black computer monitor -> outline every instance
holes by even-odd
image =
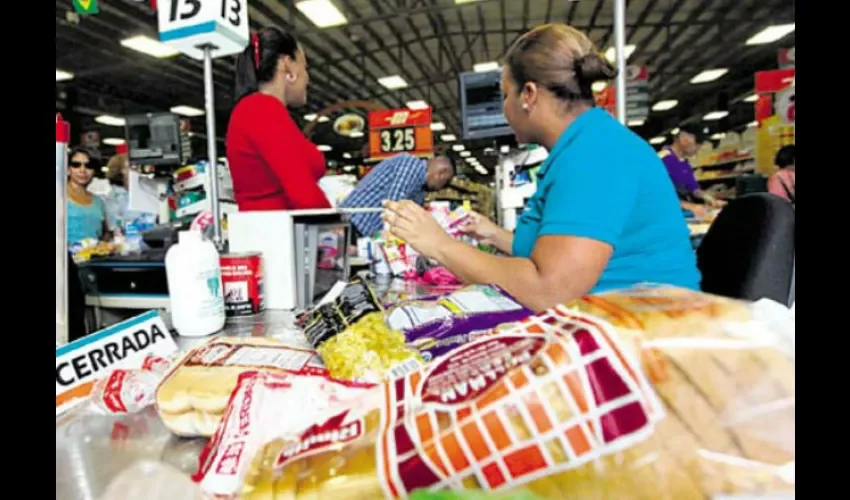
[[[462,73],[459,78],[459,85],[461,104],[462,130],[463,139],[468,140],[512,135],[513,131],[508,124],[503,113],[503,95],[501,87],[501,70],[486,72],[472,72]]]

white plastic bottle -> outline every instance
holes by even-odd
[[[225,323],[224,301],[222,289],[220,257],[213,243],[203,239],[200,230],[180,231],[178,242],[170,247],[166,255],[165,261],[171,308],[172,324],[180,335],[194,337],[206,336],[220,331]]]

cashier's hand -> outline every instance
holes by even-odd
[[[390,201],[384,203],[385,209],[382,218],[386,224],[390,234],[402,240],[413,247],[421,254],[427,257],[434,257],[438,249],[445,245],[447,240],[451,241],[451,237],[447,234],[432,215],[414,202],[407,200],[398,202]]]

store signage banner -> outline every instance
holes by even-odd
[[[428,156],[433,154],[433,134],[431,129],[432,115],[431,108],[419,110],[403,109],[374,111],[369,113],[368,117],[369,129],[369,155],[371,159],[385,159],[402,153],[406,153],[418,156]]]
[[[83,15],[87,15],[98,14],[99,12],[98,0],[73,0],[73,5],[76,13]]]
[[[176,352],[178,348],[165,324],[157,311],[150,311],[67,344],[56,348],[56,415],[84,400],[91,391],[96,380],[104,377],[117,368],[133,369],[140,367],[144,359],[149,355],[167,358]]]
[[[157,7],[157,13],[159,40],[163,43],[189,57],[200,60],[204,57],[201,47],[209,45],[215,48],[212,52],[212,57],[217,58],[242,52],[249,42],[248,2],[244,0],[159,0]]]

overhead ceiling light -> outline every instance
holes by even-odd
[[[56,82],[65,81],[70,80],[74,78],[74,74],[69,72],[57,69],[56,70]]]
[[[491,62],[478,63],[473,65],[473,70],[476,72],[487,72],[494,71],[498,70],[500,66],[499,66],[498,62],[493,61]]]
[[[457,139],[455,135],[453,134],[444,134],[440,136],[441,140],[447,142],[452,142],[456,140]]]
[[[748,128],[756,127],[758,126],[758,122],[756,121],[751,121],[753,122],[749,122],[747,125]]]
[[[304,0],[295,3],[296,8],[315,25],[320,28],[325,28],[347,24],[348,20],[336,6],[329,0]]]
[[[358,130],[353,130],[355,131],[352,131],[347,135],[351,138],[359,138],[364,136],[364,134],[363,132]]]
[[[320,151],[327,152],[332,150],[332,147],[328,145],[318,145],[317,148]]]
[[[663,100],[655,103],[652,107],[652,111],[666,111],[672,109],[678,105],[678,100]]]
[[[421,100],[413,100],[415,101],[410,101],[406,103],[406,105],[409,109],[414,110],[418,110],[425,109],[429,108],[429,106],[425,101]]]
[[[672,129],[670,133],[672,135],[676,135],[682,130],[678,127],[677,127],[673,129]]]
[[[725,133],[719,132],[710,136],[710,139],[715,140],[719,140],[723,139],[726,135]]]
[[[455,0],[455,3],[458,4],[462,4],[471,3],[479,1],[480,0]]]
[[[138,35],[120,41],[120,44],[125,47],[157,58],[163,58],[172,57],[180,53],[179,51],[154,39],[142,35]]]
[[[462,151],[458,154],[462,157],[469,157],[471,154],[471,152],[467,151]]]
[[[125,143],[125,140],[120,138],[106,138],[102,140],[102,143],[108,145],[112,146],[116,146],[121,145]]]
[[[507,145],[503,145],[500,147],[500,151],[502,154],[506,154],[510,152],[510,146]]]
[[[667,140],[663,137],[659,136],[658,137],[654,137],[650,139],[649,138],[649,143],[655,145],[664,143]]]
[[[600,92],[606,88],[607,86],[607,82],[601,81],[597,81],[592,84],[592,91],[596,92]]]
[[[347,152],[342,154],[343,158],[347,159],[351,159],[352,157],[353,156],[349,153]]]
[[[200,109],[188,106],[182,105],[178,105],[170,108],[170,112],[184,116],[191,117],[195,117],[204,115],[204,111]]]
[[[390,90],[395,90],[405,88],[409,85],[407,83],[401,76],[395,75],[384,77],[378,79],[379,84]]]
[[[456,144],[452,146],[452,148],[453,150],[458,152],[460,151],[464,151],[465,149],[464,145],[460,144]]]
[[[758,95],[756,94],[752,94],[744,99],[744,102],[748,102],[752,103],[757,101],[758,99]]]
[[[105,125],[110,126],[121,127],[125,126],[126,120],[123,118],[107,115],[101,115],[94,118],[95,122]]]
[[[613,63],[616,59],[616,51],[614,47],[611,47],[606,50],[605,55],[606,59]],[[635,50],[637,46],[630,44],[624,46],[625,59],[628,60],[631,55]]]
[[[304,115],[303,119],[304,118],[307,121],[311,122],[317,119],[317,114],[313,113],[309,113],[311,114]]]
[[[745,45],[760,45],[772,43],[795,31],[795,23],[790,24],[776,25],[768,27],[750,38],[745,43]]]
[[[475,158],[470,156],[468,151],[463,151],[460,156],[466,156],[465,159],[466,162],[471,164],[476,163],[479,161]],[[462,154],[464,153],[468,153],[466,155]]]
[[[707,114],[703,117],[703,120],[711,121],[719,120],[729,115],[729,111],[714,111]]]
[[[700,73],[693,77],[690,81],[691,84],[707,83],[718,79],[724,75],[728,72],[728,68],[720,68],[714,69],[706,70]]]
[[[330,121],[330,118],[327,116],[323,115],[319,117],[318,118],[318,123],[325,123]]]
[[[435,122],[431,123],[431,130],[436,132],[443,131],[446,129],[445,124],[441,122]]]
[[[645,120],[641,119],[635,119],[633,120],[628,120],[627,125],[630,127],[636,127],[643,126],[645,122]]]

